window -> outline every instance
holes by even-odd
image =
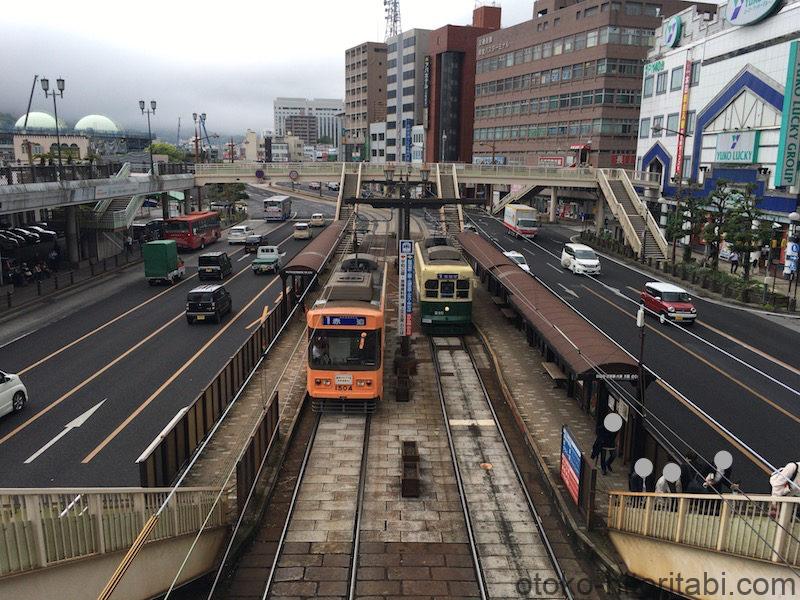
[[[666,93],[667,87],[668,72],[662,72],[657,75],[656,86],[656,94],[662,94]]]
[[[389,84],[396,83],[397,79],[397,78],[396,74],[392,74],[387,76],[387,84]]]
[[[373,148],[371,151],[371,156],[373,157],[377,157],[377,150]]]
[[[694,134],[695,129],[696,117],[696,111],[690,111],[687,113],[686,128],[685,134],[690,135]]]
[[[648,4],[644,4],[643,14],[647,16],[651,16],[655,17],[660,16],[660,8],[658,5]]]
[[[382,157],[383,157],[385,153],[384,149],[379,149],[379,156]]]
[[[391,154],[387,153],[386,156],[387,163],[388,162],[396,162],[396,154]]]
[[[412,53],[407,55],[403,56],[403,64],[409,64],[414,62],[415,60],[415,53]]]
[[[683,164],[682,177],[685,178],[687,177],[687,174],[691,173],[692,157],[684,155],[683,160]]]
[[[402,105],[402,108],[403,112],[409,112],[414,110],[414,104],[413,102],[411,103],[406,103]]]
[[[677,112],[672,114],[668,115],[666,129],[667,129],[666,134],[667,137],[673,137],[677,135],[679,124],[679,116]]]
[[[554,56],[562,54],[563,50],[563,41],[562,39],[558,39],[553,41],[553,54]]]
[[[395,68],[397,64],[397,60],[395,59],[389,59],[387,63],[387,68]]]
[[[415,90],[413,85],[411,86],[403,87],[402,92],[403,96],[406,96],[413,95]]]
[[[415,43],[415,36],[410,37],[403,40],[403,48],[407,48],[413,46]]]
[[[394,138],[389,138],[386,142],[386,146],[390,147],[394,147],[398,144],[396,144],[397,140]]]
[[[684,68],[682,66],[676,68],[671,71],[670,90],[674,91],[682,89],[683,75]]]
[[[652,76],[647,76],[644,80],[643,93],[643,97],[646,98],[653,96],[654,76],[650,75]]]
[[[381,131],[378,135],[378,139],[379,141],[383,141],[385,138],[385,134],[382,132]]]
[[[391,42],[393,43],[389,44],[387,49],[389,54],[397,51],[397,43],[395,42]]]
[[[387,99],[395,99],[397,95],[397,89],[387,90]]]
[[[695,86],[699,84],[700,76],[700,68],[701,64],[700,61],[694,61],[691,66],[691,80],[690,85]]]
[[[377,141],[377,134],[373,133],[372,135],[371,133],[371,140],[373,141]]]
[[[387,114],[395,114],[396,112],[396,105],[391,105],[387,106]]]
[[[386,129],[396,129],[397,125],[396,121],[387,121]],[[390,138],[387,142],[387,145],[391,145],[388,143],[392,141]]]
[[[599,31],[596,30],[587,32],[586,45],[587,48],[593,47],[597,46],[598,42],[598,32]]]
[[[574,36],[568,36],[563,39],[563,49],[565,53],[572,52],[574,47]]]
[[[586,18],[594,16],[598,13],[599,10],[597,6],[593,6],[595,7],[591,7],[584,10],[584,18]]]
[[[650,118],[644,118],[640,120],[639,139],[647,139],[650,134]]]
[[[635,15],[641,15],[643,11],[643,6],[641,3],[633,2],[625,2],[625,14],[634,16]]]
[[[404,81],[409,80],[414,78],[415,74],[414,70],[409,70],[411,71],[404,71],[403,74],[403,79]]]
[[[652,138],[658,138],[662,137],[663,133],[663,116],[659,115],[660,116],[653,117],[652,124]]]

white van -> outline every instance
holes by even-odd
[[[586,245],[574,243],[566,243],[563,248],[561,258],[561,266],[571,270],[574,274],[599,275],[601,271],[600,261],[593,249]]]
[[[312,231],[308,224],[304,222],[299,222],[294,225],[293,238],[296,239],[312,239]]]

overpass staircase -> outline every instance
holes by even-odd
[[[507,204],[516,203],[521,202],[541,192],[545,187],[545,186],[533,184],[523,185],[519,190],[510,193],[505,196],[496,204],[492,205],[491,213],[495,215],[501,212]]]
[[[657,223],[644,202],[639,196],[626,172],[621,169],[597,169],[598,185],[610,209],[621,225],[627,242],[633,249],[635,253],[644,259],[665,260],[668,254],[668,247],[667,242]]]
[[[135,195],[131,197],[106,198],[97,202],[91,212],[91,217],[81,224],[85,227],[91,229],[109,231],[118,231],[127,230],[133,222],[137,212],[143,205],[146,195]],[[131,174],[131,163],[124,163],[121,169],[112,179],[126,180]]]
[[[463,231],[464,220],[462,206],[459,204],[448,204],[441,207],[439,221],[444,230],[442,233],[446,235],[454,245],[458,247],[458,243],[455,239],[455,235]],[[438,196],[440,198],[459,198],[458,183],[456,172],[452,165],[442,164],[436,164],[436,177]]]
[[[342,201],[347,198],[358,198],[360,195],[361,185],[362,163],[342,163],[339,191],[336,210],[336,220],[348,221],[355,210],[355,206],[351,204],[346,204]]]
[[[786,598],[800,596],[800,497],[784,497],[736,494],[713,495],[705,494],[666,494],[619,492],[612,491],[609,496],[608,533],[631,575],[647,581],[686,597],[701,599],[755,595],[767,598]],[[776,588],[756,595],[755,589],[736,589],[740,581],[751,587],[757,579],[785,586],[785,594]],[[690,579],[701,582],[710,581],[718,587],[712,594],[710,586],[693,589]],[[726,592],[719,588],[725,582]]]

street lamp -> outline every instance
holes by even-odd
[[[150,115],[156,113],[156,100],[150,100],[150,108],[146,110],[146,104],[144,100],[140,100],[139,105],[142,115],[147,114],[148,132],[150,158],[151,174],[155,175],[152,143],[153,145],[151,129]]]
[[[638,360],[638,382],[639,400],[641,408],[641,418],[640,425],[637,429],[634,452],[636,456],[643,456],[645,445],[645,426],[647,418],[647,411],[645,403],[645,386],[643,356],[644,352],[645,332],[645,309],[644,304],[640,304],[636,317],[636,325],[639,329],[640,345]]]
[[[479,146],[489,147],[491,148],[492,160],[491,164],[494,165],[496,164],[496,141],[492,140],[491,144],[484,142],[479,142]]]
[[[445,130],[442,132],[441,141],[440,162],[445,162],[445,151],[447,139],[447,135]]]
[[[46,78],[41,78],[41,85],[46,97],[53,96],[54,112],[56,127],[57,144],[59,173],[59,179],[63,179],[61,147],[60,140],[60,135],[58,119],[56,97],[57,95],[63,98],[63,94],[65,87],[65,82],[63,78],[57,78],[57,90],[55,89],[51,92],[49,92],[49,80]]]

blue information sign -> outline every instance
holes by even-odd
[[[366,325],[366,318],[359,316],[339,316],[327,315],[322,317],[322,326],[360,326],[362,327]]]
[[[413,119],[406,119],[405,124],[405,145],[404,158],[405,162],[411,162],[412,158],[411,148],[412,142],[412,127]]]
[[[458,279],[458,274],[440,273],[438,275],[437,273],[437,278],[441,280],[454,280]]]
[[[560,475],[566,486],[570,495],[576,504],[579,504],[581,471],[581,453],[580,449],[566,426],[562,426],[562,433]]]

